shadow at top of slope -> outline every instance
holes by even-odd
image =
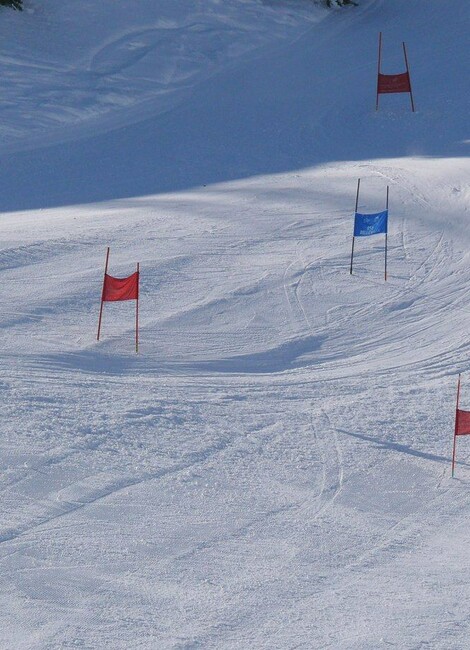
[[[26,362],[28,366],[33,372],[38,370],[43,373],[46,370],[59,373],[70,370],[100,375],[111,375],[120,377],[124,377],[138,372],[142,370],[143,361],[142,356],[137,355],[129,349],[129,354],[124,354],[108,353],[95,350],[86,350],[82,352],[75,352],[53,353],[38,355]]]
[[[221,73],[197,87],[183,104],[167,113],[111,131],[26,151],[0,154],[0,211],[13,211],[90,203],[179,191],[193,187],[267,174],[285,173],[327,163],[413,156],[432,157],[458,157],[468,155],[469,135],[463,118],[469,101],[462,79],[466,78],[466,58],[455,44],[465,41],[465,24],[460,11],[445,11],[445,20],[452,25],[454,40],[443,58],[429,60],[430,53],[435,51],[434,34],[425,31],[410,49],[417,114],[411,114],[407,95],[381,96],[381,112],[375,113],[376,37],[384,9],[368,14],[368,19],[354,20],[352,13],[337,14],[283,49]],[[406,38],[406,11],[405,15],[397,32]],[[394,57],[388,56],[385,71],[394,64]]]
[[[186,364],[191,370],[230,374],[267,374],[280,373],[308,366],[316,362],[309,356],[321,349],[326,336],[310,335],[305,337],[295,339],[282,343],[278,346],[267,350],[249,354],[235,355],[230,357],[213,360],[196,361],[191,364]]]
[[[36,359],[33,365],[42,369],[47,368],[52,371],[76,370],[88,373],[115,375],[119,376],[140,374],[144,375],[159,374],[157,375],[198,373],[225,374],[264,374],[279,373],[313,364],[309,356],[320,349],[325,337],[313,335],[285,342],[274,348],[259,352],[219,359],[209,360],[174,360],[164,357],[147,356],[143,344],[139,356],[130,352],[126,354],[117,354],[110,352],[103,352],[96,349],[76,353],[70,352],[42,355]]]

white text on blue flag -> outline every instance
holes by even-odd
[[[388,210],[386,210],[381,212],[373,214],[367,214],[355,213],[354,232],[354,236],[366,236],[383,233],[387,233],[388,227]]]

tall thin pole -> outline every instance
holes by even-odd
[[[359,178],[358,178],[357,191],[356,196],[355,209],[355,213],[357,213],[358,207],[359,195],[360,187],[360,183],[361,179]]]
[[[387,281],[387,261],[388,239],[388,220],[389,198],[389,186],[387,186],[386,200],[387,222],[387,226],[385,234],[385,271],[384,276],[385,274],[385,281]]]
[[[452,467],[452,477],[454,477],[454,473],[456,454],[456,444],[458,425],[458,415],[459,399],[460,391],[461,375],[459,372],[457,392],[456,411],[455,420],[454,437],[453,444]]]
[[[409,94],[410,92],[410,98],[411,102],[412,112],[415,112],[414,100],[413,99],[411,80],[409,69],[408,59],[406,49],[405,42],[403,42],[403,48],[405,60],[406,67],[410,89]]]
[[[351,258],[350,265],[350,273],[352,276],[353,268],[353,262],[354,248],[355,238],[353,235],[352,242]]]
[[[99,319],[97,337],[98,341],[100,337],[100,333],[102,318],[104,299],[105,286],[106,280],[106,276],[108,268],[110,249],[108,246],[107,248],[104,275],[103,281],[103,285],[101,297],[101,302],[99,315]]]
[[[356,213],[357,215],[358,205],[359,196],[360,184],[360,177],[358,180],[356,197],[355,208],[354,221],[354,225],[355,227]],[[354,243],[355,243],[354,231],[353,229],[352,248],[351,253],[350,270],[350,274],[352,274],[353,268]]]
[[[376,111],[378,110],[379,104],[379,83],[381,68],[381,60],[382,38],[382,32],[379,32],[379,39],[378,58],[378,62],[377,83],[376,104]]]
[[[138,353],[139,349],[139,339],[138,335],[139,319],[139,294],[140,272],[140,265],[141,264],[137,263],[137,287],[136,310],[136,353]]]

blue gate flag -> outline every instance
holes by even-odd
[[[387,233],[388,225],[388,210],[386,210],[381,212],[373,214],[365,214],[355,213],[354,232],[354,236],[366,236],[383,233]]]

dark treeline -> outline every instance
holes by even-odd
[[[330,7],[335,3],[340,6],[352,5],[357,6],[357,2],[353,0],[325,0],[326,6]]]
[[[0,6],[7,6],[17,10],[23,11],[23,5],[22,7],[23,0],[0,0]]]

